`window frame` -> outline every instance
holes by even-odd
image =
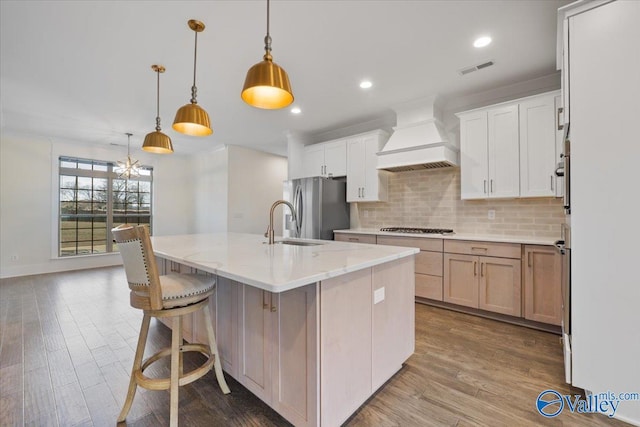
[[[149,182],[149,214],[127,214],[125,209],[125,213],[119,215],[114,212],[115,204],[113,190],[115,180],[123,179],[128,182],[128,179],[119,177],[116,171],[117,163],[113,161],[106,161],[66,155],[56,155],[54,159],[53,173],[55,177],[54,181],[56,185],[53,192],[53,202],[55,215],[52,246],[52,257],[56,259],[69,259],[81,257],[90,257],[119,254],[109,234],[114,225],[115,217],[131,217],[149,218],[149,230],[152,234],[153,226],[153,167],[145,164],[139,168],[149,171],[149,175],[140,175],[131,181],[138,181]],[[75,191],[80,190],[77,183],[77,178],[82,177],[105,179],[107,183],[106,192],[106,210],[104,215],[91,213],[83,217],[88,218],[105,218],[105,252],[89,253],[79,253],[63,255],[62,250],[62,219],[71,215],[77,220],[83,218],[77,214],[62,214],[62,208],[61,191],[65,189],[62,185],[62,176],[71,176],[76,177]],[[91,165],[91,169],[63,167],[63,162],[83,163]],[[95,165],[103,165],[107,170],[94,170]],[[78,249],[78,229],[76,225],[76,253]],[[92,181],[91,198],[93,204],[93,183]],[[93,252],[93,230],[92,232],[91,248]],[[78,201],[77,193],[74,198],[77,205]]]

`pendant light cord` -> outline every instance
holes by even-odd
[[[130,133],[125,134],[128,136],[128,144],[127,148],[128,146],[127,154],[128,160],[130,157],[130,137],[132,134]]]
[[[197,104],[196,95],[197,97],[196,78],[196,72],[197,50],[197,36],[198,32],[194,30],[195,36],[194,58],[194,76],[192,90],[192,97],[190,101],[193,104]]]
[[[156,131],[161,131],[160,121],[159,110],[159,89],[160,85],[159,84],[160,74],[160,70],[159,69],[155,72],[157,72],[157,107],[156,126]]]
[[[264,59],[267,60],[271,60],[271,42],[272,40],[270,34],[270,2],[271,1],[267,0],[267,31],[266,35],[264,39],[265,45],[265,52]]]

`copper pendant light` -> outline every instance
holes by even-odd
[[[172,128],[176,131],[187,135],[198,136],[205,136],[213,134],[208,113],[197,104],[196,71],[197,49],[197,34],[205,29],[204,23],[196,20],[189,20],[188,25],[195,33],[194,71],[194,78],[193,85],[191,89],[192,93],[190,104],[186,104],[177,111]]]
[[[267,33],[265,37],[265,53],[262,61],[254,65],[248,70],[241,96],[244,101],[248,104],[255,107],[265,109],[278,109],[286,107],[292,103],[294,98],[288,76],[285,70],[277,64],[273,62],[271,54],[271,38],[269,32],[269,0],[267,0]]]
[[[151,66],[153,71],[157,73],[157,111],[155,131],[147,134],[145,137],[142,148],[144,151],[161,154],[166,154],[173,153],[173,149],[172,142],[169,136],[161,132],[159,110],[160,73],[165,73],[165,67],[161,65],[154,65]]]

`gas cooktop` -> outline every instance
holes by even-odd
[[[419,228],[397,227],[388,227],[384,228],[381,228],[380,231],[393,232],[403,233],[426,234],[449,234],[454,233],[452,229],[427,228]]]

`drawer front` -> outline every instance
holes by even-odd
[[[416,254],[415,261],[415,272],[417,273],[426,274],[434,276],[443,276],[443,254],[440,252],[434,252],[422,251]]]
[[[442,277],[420,274],[415,274],[415,296],[441,301],[443,300],[443,281]]]
[[[446,240],[444,243],[444,252],[461,254],[487,256],[520,259],[521,257],[521,244],[490,242],[463,241],[453,240]]]
[[[335,241],[341,241],[346,242],[359,243],[376,244],[377,238],[376,240],[376,235],[363,234],[343,233],[334,233]]]
[[[443,239],[429,238],[402,237],[377,235],[377,244],[407,247],[414,247],[419,248],[424,251],[431,251],[442,252],[443,248]]]

